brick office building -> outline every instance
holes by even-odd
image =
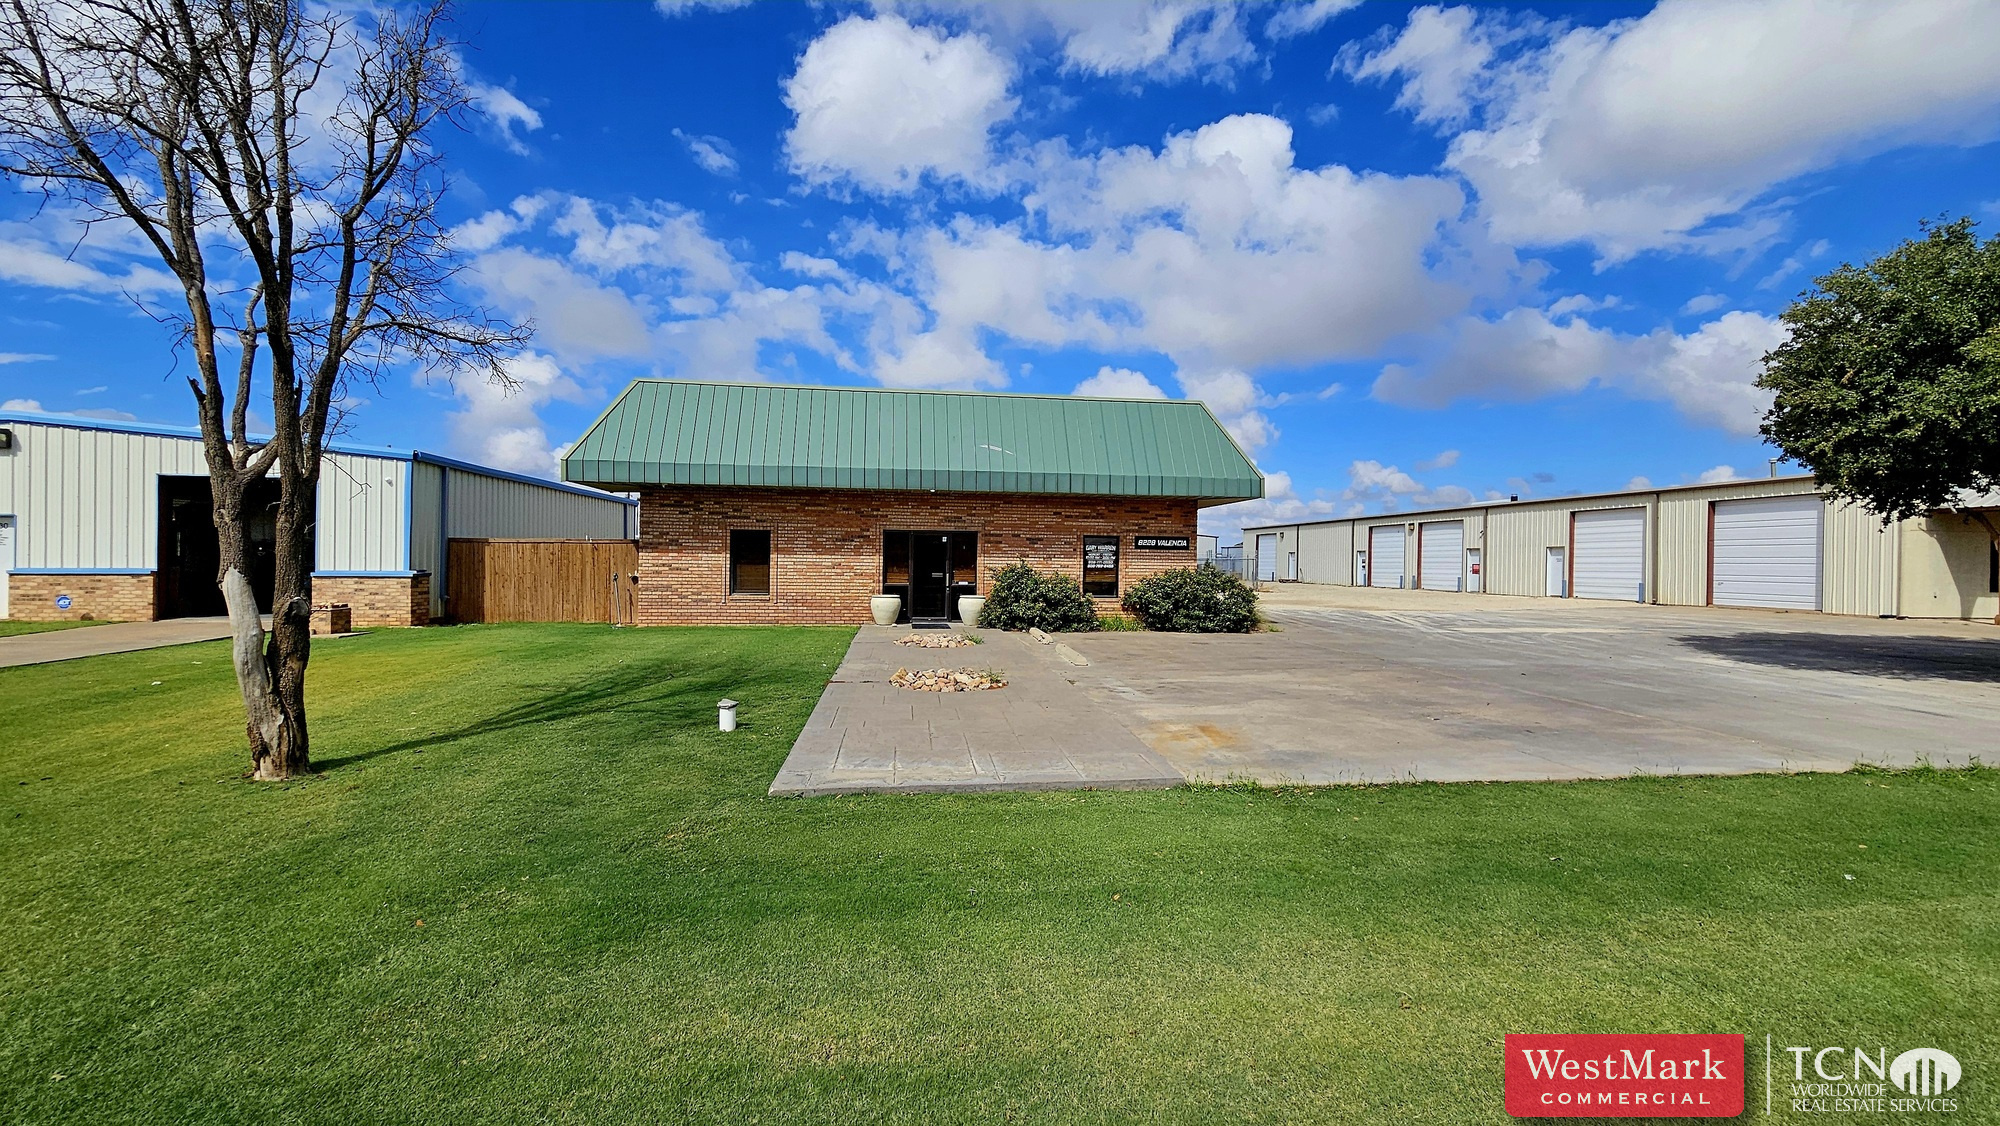
[[[640,624],[866,622],[871,595],[901,596],[904,620],[951,621],[960,595],[987,592],[995,571],[1017,561],[1075,576],[1107,612],[1131,582],[1162,570],[1193,565],[1199,508],[1263,495],[1263,477],[1205,407],[1198,402],[645,380],[634,382],[567,453],[565,480],[639,495]]]

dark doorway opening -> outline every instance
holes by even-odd
[[[213,517],[211,482],[207,477],[161,475],[159,479],[159,531],[156,614],[161,618],[220,616],[227,612],[219,584],[220,549]],[[275,515],[280,489],[275,481],[264,479],[251,483],[245,495],[248,576],[262,613],[270,612],[275,582]],[[314,551],[308,527],[308,558]]]
[[[884,533],[884,570],[883,593],[897,595],[903,598],[902,620],[916,625],[942,626],[958,618],[958,597],[977,592],[977,533],[971,532],[919,531],[892,531]]]

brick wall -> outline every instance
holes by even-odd
[[[430,576],[425,571],[409,577],[387,576],[346,577],[338,576],[315,576],[312,583],[313,603],[317,605],[347,604],[351,608],[353,624],[358,627],[387,626],[420,626],[429,624]]]
[[[970,531],[979,533],[978,590],[985,594],[996,570],[1022,559],[1039,569],[1082,577],[1082,536],[1119,534],[1120,591],[1151,573],[1195,563],[1196,505],[1192,500],[1164,498],[1076,497],[1011,494],[924,493],[897,491],[675,487],[641,490],[638,619],[641,624],[755,623],[855,624],[870,621],[868,599],[883,588],[883,532],[894,530]],[[765,529],[771,532],[771,594],[731,595],[728,591],[728,542],[731,529]],[[1135,551],[1133,535],[1186,535],[1191,546],[1185,551]],[[1117,598],[1097,599],[1100,612],[1117,612]]]
[[[151,621],[155,615],[155,576],[148,573],[136,575],[104,574],[76,574],[54,575],[14,574],[6,577],[9,584],[8,616],[17,620],[72,620]],[[73,601],[68,610],[58,610],[54,600],[66,593]]]

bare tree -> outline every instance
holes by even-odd
[[[475,370],[505,383],[504,357],[527,332],[457,303],[448,291],[455,261],[436,211],[445,188],[433,139],[467,100],[440,3],[418,10],[380,6],[350,17],[288,0],[0,0],[0,171],[81,208],[84,224],[111,222],[133,227],[178,281],[186,308],[148,310],[175,326],[195,369],[190,379],[202,434],[221,556],[218,580],[228,608],[255,778],[280,781],[311,769],[304,690],[310,643],[310,528],[324,448],[351,385],[409,365]],[[267,636],[246,567],[246,490],[265,477],[277,482],[274,595]],[[249,433],[250,401],[258,384],[269,386],[272,427],[268,438]],[[227,383],[220,350],[238,353]]]

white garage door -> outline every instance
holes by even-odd
[[[1645,530],[1645,508],[1579,511],[1573,517],[1572,597],[1632,601],[1643,601]]]
[[[1811,610],[1820,609],[1821,529],[1823,505],[1818,496],[1794,496],[1715,502],[1711,600],[1715,605]]]
[[[1419,586],[1429,590],[1457,591],[1462,589],[1462,567],[1464,548],[1464,530],[1462,521],[1424,523],[1419,526]]]
[[[1256,573],[1259,581],[1275,581],[1276,577],[1278,537],[1274,534],[1265,534],[1256,536]]]
[[[1369,585],[1376,587],[1402,587],[1404,580],[1406,530],[1400,525],[1373,527],[1369,533],[1370,552]]]

